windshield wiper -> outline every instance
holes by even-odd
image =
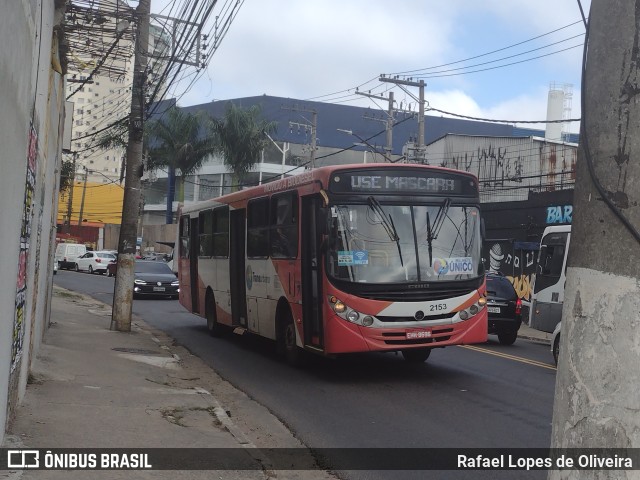
[[[433,229],[430,221],[430,216],[427,209],[427,239],[429,258],[429,263],[430,267],[433,263],[432,254],[432,246],[433,240],[437,239],[439,233],[443,225],[451,203],[451,201],[448,197],[439,208],[433,223]]]
[[[401,263],[401,266],[404,266],[402,253],[401,251],[400,240],[391,215],[389,213],[389,219],[386,218],[385,213],[380,204],[373,196],[369,196],[368,201],[369,207],[377,214],[381,221],[381,223],[387,234],[389,235],[390,239],[396,243]]]

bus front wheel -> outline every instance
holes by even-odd
[[[419,363],[424,362],[429,358],[431,352],[431,348],[416,348],[412,349],[402,350],[402,354],[404,359],[409,362],[415,363]]]
[[[284,353],[287,363],[293,366],[301,366],[304,362],[304,351],[298,347],[296,341],[296,331],[293,317],[290,311],[287,311],[284,316],[281,326],[281,331],[278,340],[278,350]]]

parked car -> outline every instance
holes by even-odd
[[[110,262],[116,258],[113,254],[105,251],[90,251],[81,256],[76,259],[75,268],[76,272],[83,271],[87,271],[90,273],[96,273],[103,274],[107,272],[107,267]]]
[[[510,281],[502,275],[490,273],[486,275],[487,297],[488,321],[489,326],[488,331],[489,334],[497,334],[500,343],[504,345],[511,345],[516,341],[518,332],[522,322],[522,302]]]
[[[54,259],[60,269],[70,269],[75,268],[76,260],[79,257],[83,255],[87,252],[86,246],[81,244],[61,243],[57,245]]]
[[[558,322],[552,334],[551,343],[551,351],[556,365],[558,364],[559,354],[560,330],[561,332],[561,322]]]
[[[145,296],[164,296],[178,299],[179,294],[179,284],[177,276],[173,273],[170,267],[165,262],[144,260],[136,260],[134,271],[134,297]]]

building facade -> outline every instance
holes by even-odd
[[[64,77],[65,59],[61,48],[63,37],[61,29],[64,1],[16,0],[4,3],[0,20],[0,97],[0,133],[2,174],[0,178],[0,203],[2,207],[0,241],[5,251],[0,257],[0,277],[6,288],[0,289],[0,371],[0,442],[15,409],[23,398],[32,361],[39,348],[48,323],[50,300],[52,293],[52,274],[59,173],[63,138],[65,99]]]

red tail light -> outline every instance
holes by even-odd
[[[516,315],[521,314],[522,306],[522,301],[519,297],[516,302],[515,311]]]
[[[95,259],[96,263],[101,263],[101,259],[99,258],[97,258]]]

